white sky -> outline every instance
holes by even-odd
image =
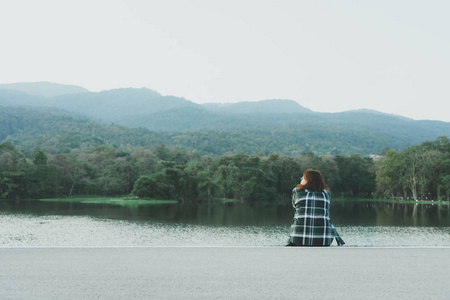
[[[450,1],[380,0],[305,1],[299,0],[41,0],[1,0],[0,5],[0,83],[46,81],[78,85],[93,91],[98,91],[124,87],[147,87],[166,95],[175,95],[198,103],[251,101],[267,99],[291,99],[314,111],[333,112],[364,108],[420,119],[430,119],[450,122]]]

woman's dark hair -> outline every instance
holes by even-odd
[[[297,190],[304,189],[308,189],[314,191],[320,191],[325,189],[325,190],[329,191],[328,187],[325,183],[324,179],[321,173],[317,170],[307,169],[303,174],[304,179],[306,180],[306,184],[302,185],[301,183],[297,185]]]

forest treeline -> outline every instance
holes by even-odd
[[[131,128],[114,124],[104,124],[84,117],[52,108],[10,107],[0,106],[0,141],[9,141],[29,158],[36,147],[49,154],[69,153],[73,149],[93,149],[100,146],[119,148],[128,145],[135,147],[154,147],[163,144],[171,148],[180,148],[197,151],[201,155],[221,156],[230,153],[242,152],[252,154],[263,152],[267,154],[275,153],[288,156],[297,156],[311,151],[318,155],[346,155],[354,153],[365,155],[379,153],[388,147],[397,151],[426,140],[431,140],[450,132],[449,124],[442,122],[405,120],[380,114],[351,112],[336,115],[294,114],[241,114],[237,115],[219,114],[209,115],[201,110],[196,113],[186,109],[159,113],[150,117],[133,117],[134,126],[139,126],[139,119],[143,118],[158,125],[157,129],[138,127]],[[180,127],[176,130],[167,130],[175,125]]]
[[[409,147],[402,152],[398,152],[391,150],[386,152],[384,158],[379,164],[376,172],[376,176],[379,194],[394,197],[400,197],[404,199],[410,198],[415,200],[424,199],[444,199],[449,201],[450,189],[450,146],[448,138],[443,136],[434,141],[427,141],[419,145]]]
[[[160,199],[174,199],[182,201],[209,201],[216,198],[239,199],[250,201],[275,201],[289,199],[292,188],[297,184],[304,170],[308,168],[318,169],[322,172],[334,197],[346,196],[363,197],[410,197],[416,199],[449,199],[450,189],[450,147],[448,139],[444,136],[436,140],[409,147],[401,152],[386,149],[378,160],[356,154],[347,156],[339,155],[316,155],[310,152],[294,156],[237,153],[218,156],[199,155],[196,151],[168,147],[162,144],[154,147],[132,146],[124,146],[117,148],[102,145],[92,149],[73,149],[68,153],[53,154],[36,147],[29,157],[20,152],[11,142],[0,143],[0,197],[4,199],[31,199],[85,195],[111,196],[126,195],[135,195],[140,197]]]

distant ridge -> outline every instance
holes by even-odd
[[[123,88],[121,89],[116,89],[99,92],[92,92],[84,94],[63,95],[51,98],[51,106],[84,114],[89,117],[96,119],[100,119],[106,122],[112,122],[127,125],[129,120],[139,116],[187,107],[197,106],[199,105],[183,98],[168,96],[163,96],[157,92],[146,88]]]
[[[80,114],[98,121],[108,123],[112,122],[127,125],[134,120],[136,116],[146,115],[185,107],[200,106],[183,98],[169,96],[163,96],[157,92],[146,88],[127,88],[108,90],[100,92],[85,92],[64,94],[51,97],[46,97],[38,95],[31,95],[18,90],[4,89],[0,89],[0,105],[26,106],[39,107],[51,107],[65,110],[73,113]]]
[[[90,91],[86,89],[78,86],[53,83],[49,82],[30,82],[26,83],[20,83],[0,84],[0,90],[13,90],[22,92],[30,95],[47,97],[51,97],[69,94],[85,93]]]
[[[216,112],[223,112],[243,114],[254,113],[271,113],[269,114],[278,113],[312,113],[313,111],[302,106],[298,103],[292,100],[284,99],[270,99],[252,102],[248,101],[234,103],[210,103],[202,104],[202,106],[208,110]]]
[[[413,119],[406,117],[398,115],[386,113],[370,109],[366,109],[365,108],[361,109],[358,109],[345,111],[340,113],[341,114],[371,114],[387,116],[404,119],[405,120],[413,120]]]
[[[98,137],[106,144],[119,145],[156,145],[160,143],[191,149],[214,155],[244,151],[248,153],[274,153],[294,155],[311,151],[322,154],[351,153],[369,154],[380,153],[386,148],[400,150],[413,144],[417,144],[427,140],[433,140],[440,136],[450,136],[450,122],[430,121],[418,121],[395,115],[387,114],[367,109],[333,113],[314,112],[291,100],[279,99],[223,104],[198,104],[180,97],[162,95],[155,91],[145,88],[130,88],[116,89],[99,92],[90,92],[82,88],[64,88],[58,92],[65,94],[49,97],[49,90],[39,95],[32,95],[19,90],[24,88],[22,84],[0,85],[0,132],[4,138],[23,143],[24,150],[42,146],[42,141],[54,140],[59,141],[55,147],[55,152],[70,150],[74,136],[82,136],[90,146],[95,146]],[[51,89],[65,86],[48,83]],[[31,85],[44,87],[47,83],[36,83]],[[115,137],[119,130],[121,138]],[[117,126],[125,126],[129,129],[121,128]]]

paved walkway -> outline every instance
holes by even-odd
[[[450,248],[356,248],[342,247],[316,248],[180,247],[132,247],[128,248],[0,248],[0,299],[295,299],[450,299],[449,273],[450,269]]]

